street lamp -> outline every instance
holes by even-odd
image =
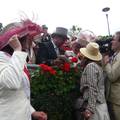
[[[107,12],[111,9],[108,7],[106,7],[101,10],[106,13],[107,24],[108,28],[108,33],[110,37],[110,30],[108,17],[108,13]]]

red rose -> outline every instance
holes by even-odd
[[[78,61],[79,60],[75,57],[72,57],[71,60],[71,62],[77,63]]]
[[[56,75],[56,70],[52,69],[49,71],[52,75]]]
[[[66,72],[69,72],[70,70],[70,64],[68,63],[64,63],[62,70]]]
[[[53,75],[57,74],[56,73],[56,70],[55,70],[51,67],[47,65],[43,64],[38,65],[41,67],[43,71],[48,72]]]
[[[49,66],[44,64],[40,64],[41,65],[39,65],[41,69],[42,67],[42,70],[47,71],[49,71]]]

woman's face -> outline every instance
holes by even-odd
[[[86,57],[83,55],[81,55],[81,59],[82,61],[86,61]]]
[[[77,55],[79,53],[79,49],[81,48],[73,47],[72,49],[75,54]]]
[[[81,45],[79,43],[75,42],[74,42],[71,47],[72,47],[73,52],[77,55],[78,54],[81,47]]]
[[[81,63],[81,68],[84,68],[86,65],[88,60],[85,56],[81,55],[81,61],[80,65]]]
[[[33,41],[29,40],[28,36],[26,36],[20,39],[20,40],[22,47],[23,52],[24,51],[28,51],[32,46],[32,42]]]

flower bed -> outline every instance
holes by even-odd
[[[38,68],[34,70],[32,70],[31,75],[31,102],[35,109],[38,110],[42,110],[46,112],[47,112],[49,120],[73,120],[74,103],[75,99],[79,96],[79,80],[81,72],[80,67],[72,67],[74,66],[70,63],[65,63],[61,68],[55,67],[53,68],[44,64],[40,64]]]

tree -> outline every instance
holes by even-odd
[[[70,38],[77,37],[80,32],[80,31],[83,29],[76,25],[73,25],[72,28],[71,27],[68,33],[70,37]]]

